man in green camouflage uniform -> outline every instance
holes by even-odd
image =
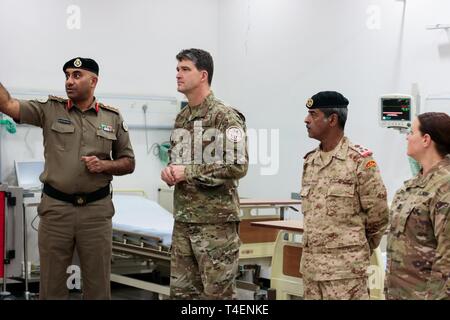
[[[174,130],[171,137],[170,159],[171,163],[161,172],[161,178],[169,185],[175,185],[174,202],[174,216],[175,220],[172,241],[171,276],[171,297],[177,299],[235,299],[235,280],[238,269],[238,258],[240,243],[238,232],[239,197],[237,192],[238,180],[246,175],[248,164],[245,119],[241,113],[215,98],[210,88],[213,71],[213,60],[208,52],[198,49],[182,50],[178,55],[177,78],[178,91],[184,93],[188,100],[188,104],[177,116]]]
[[[386,295],[387,299],[425,299],[429,300],[440,299],[450,299],[450,177],[450,158],[446,157],[429,171],[425,176],[419,175],[412,179],[405,182],[404,186],[395,195],[391,208],[391,225],[388,240],[387,254]]]
[[[303,276],[305,299],[368,299],[368,278],[367,271],[372,250],[378,247],[388,222],[388,210],[385,187],[376,164],[371,155],[370,151],[358,145],[353,145],[343,133],[347,115],[348,100],[338,92],[326,91],[317,94],[307,101],[308,115],[305,120],[309,136],[320,141],[320,146],[306,155],[304,163],[301,192],[304,221],[303,250],[300,270]]]

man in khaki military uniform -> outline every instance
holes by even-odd
[[[67,270],[71,263],[75,247],[80,259],[81,268],[83,299],[110,299],[110,272],[112,245],[112,224],[111,219],[114,213],[110,185],[113,175],[122,175],[132,173],[135,166],[134,155],[126,126],[118,110],[98,102],[94,96],[94,92],[98,79],[99,66],[94,60],[78,57],[67,62],[63,67],[66,78],[65,85],[68,99],[50,96],[45,100],[20,101],[12,99],[4,87],[0,84],[0,111],[10,116],[17,122],[43,127],[45,168],[39,179],[44,183],[43,194],[38,210],[40,218],[38,237],[40,260],[40,299],[68,299]]]
[[[239,197],[237,192],[238,180],[246,175],[248,164],[245,119],[241,113],[215,98],[210,88],[213,72],[213,60],[208,52],[198,49],[188,49],[180,52],[176,57],[178,61],[177,72],[178,91],[184,93],[188,100],[188,104],[177,116],[174,130],[171,137],[170,164],[161,172],[161,178],[170,186],[175,185],[174,202],[174,213],[175,221],[172,242],[171,277],[171,297],[177,299],[232,299],[236,297],[235,280],[238,269],[238,258],[240,243],[238,232]]]
[[[338,92],[326,91],[317,94],[307,101],[308,114],[305,121],[309,137],[319,140],[321,144],[318,148],[306,154],[304,163],[301,192],[304,221],[303,251],[300,270],[303,275],[305,299],[368,299],[368,278],[367,271],[372,251],[378,247],[388,222],[388,207],[386,197],[386,191],[377,166],[371,155],[370,151],[358,145],[352,144],[344,134],[347,111],[348,100]]]

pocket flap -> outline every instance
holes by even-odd
[[[331,183],[328,189],[327,195],[331,196],[344,197],[353,197],[355,192],[355,185],[351,184],[335,183]]]
[[[393,209],[400,213],[398,213],[394,218],[393,224],[395,233],[404,233],[408,220],[411,214],[415,209],[415,205],[411,203],[412,204],[404,204],[399,204],[396,209]]]
[[[99,136],[109,140],[117,140],[117,138],[115,134],[110,132],[107,132],[101,129],[98,129],[97,132],[97,136]]]
[[[57,122],[54,122],[52,125],[51,129],[54,131],[61,133],[72,133],[75,131],[75,127],[73,125],[69,124],[65,124]]]

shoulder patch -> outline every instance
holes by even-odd
[[[241,141],[245,137],[245,133],[243,129],[239,127],[235,126],[232,126],[226,129],[226,138],[232,142],[237,143]]]
[[[374,153],[371,150],[360,145],[356,145],[350,144],[350,148],[355,151],[363,157],[365,157],[364,158],[372,155]]]
[[[375,161],[373,160],[371,160],[367,162],[365,166],[365,170],[366,169],[377,167],[377,165]]]
[[[105,105],[101,103],[99,103],[99,106],[104,109],[111,111],[117,114],[120,114],[120,111],[116,108],[106,105]]]
[[[69,99],[61,97],[50,95],[48,96],[48,100],[51,100],[60,102],[66,104],[68,100]]]

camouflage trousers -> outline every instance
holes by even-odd
[[[345,279],[326,281],[313,281],[303,278],[304,290],[304,299],[307,300],[369,300],[368,281],[367,276],[362,278]]]
[[[236,299],[236,291],[235,280],[238,270],[238,262],[240,242],[238,231],[238,223],[234,222],[215,224],[191,223],[175,222],[172,238],[170,293],[172,299]]]

